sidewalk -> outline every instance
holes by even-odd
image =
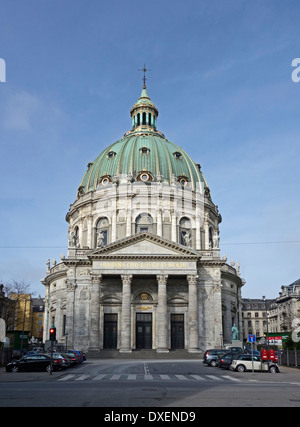
[[[61,371],[55,371],[50,375],[49,373],[45,372],[22,372],[16,373],[6,372],[6,368],[1,366],[0,369],[0,381],[1,383],[6,382],[25,382],[36,381],[55,380],[65,373],[65,370]]]

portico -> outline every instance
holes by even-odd
[[[91,324],[95,325],[91,330],[91,344],[90,349],[98,350],[111,346],[123,353],[130,353],[133,349],[150,348],[162,353],[178,346],[193,351],[198,351],[198,285],[197,264],[200,257],[191,250],[169,242],[148,233],[141,233],[135,236],[127,238],[112,247],[107,247],[96,251],[89,257],[92,264],[93,292],[91,299]],[[115,334],[115,330],[107,327],[105,318],[113,313],[117,339],[107,336]],[[149,255],[138,255],[138,250],[140,243],[148,247]],[[115,297],[109,294],[111,287],[119,289],[120,300],[116,301]],[[181,319],[181,329],[176,331],[174,327],[175,322],[174,315]],[[181,333],[181,340],[175,337]],[[125,252],[136,255],[124,255]]]

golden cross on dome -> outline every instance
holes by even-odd
[[[143,89],[147,88],[146,87],[146,77],[145,73],[148,71],[152,71],[151,70],[146,68],[145,65],[145,63],[143,69],[139,69],[139,71],[142,71],[144,73],[143,80],[144,85],[143,83]]]

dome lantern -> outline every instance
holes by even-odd
[[[132,131],[137,130],[156,130],[156,124],[158,115],[158,111],[154,104],[151,100],[147,92],[145,83],[140,97],[131,109],[130,114],[132,118]]]

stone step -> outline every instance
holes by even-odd
[[[159,353],[155,350],[134,350],[130,353],[120,353],[119,350],[102,350],[98,352],[87,352],[87,359],[149,359],[195,359],[202,360],[203,356],[203,352],[195,353],[190,353],[186,350],[171,350],[167,353]]]

